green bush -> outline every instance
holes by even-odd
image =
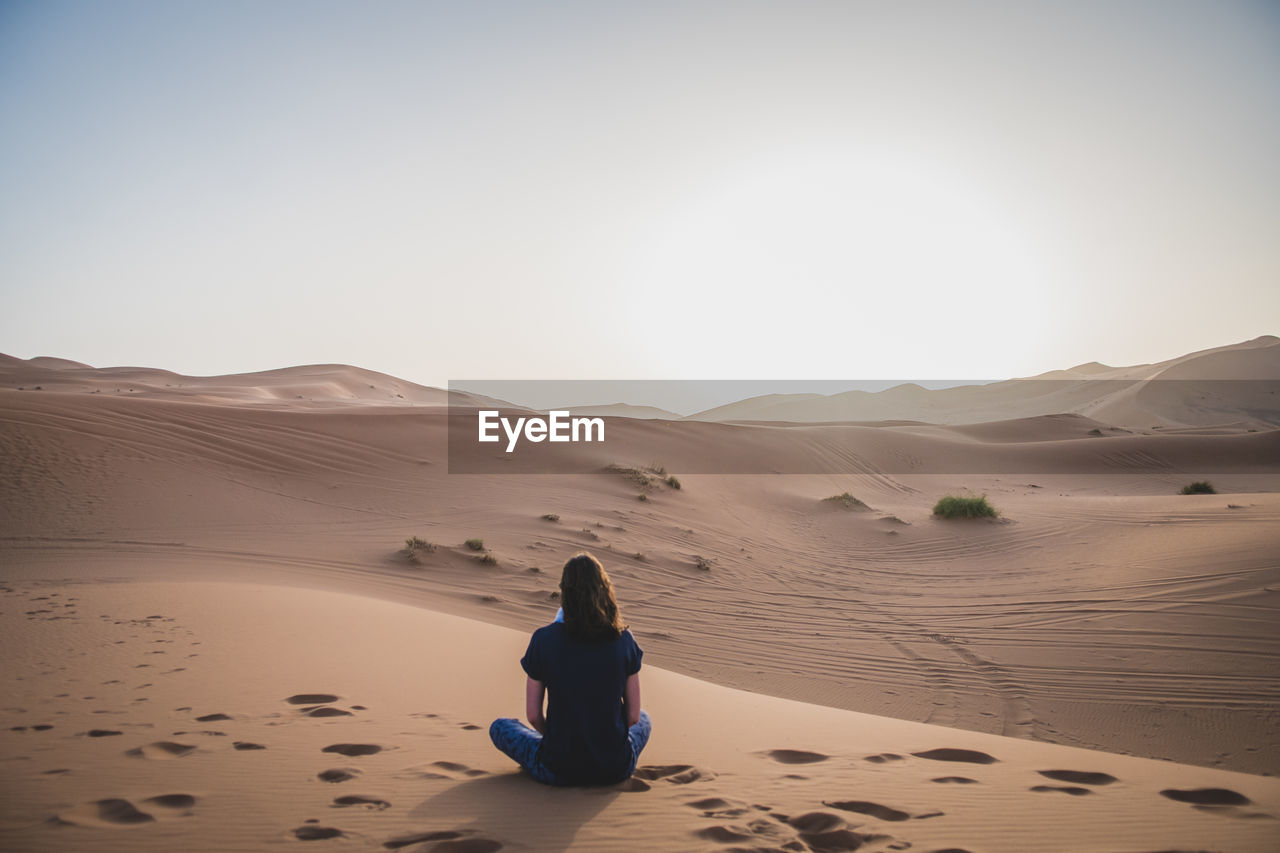
[[[487,565],[496,565],[498,562],[497,558],[491,553],[485,553],[475,558],[481,563]]]
[[[831,502],[836,504],[847,510],[852,510],[865,511],[871,509],[864,502],[847,492],[841,494],[832,496],[824,499],[824,502]]]
[[[1182,488],[1180,493],[1184,495],[1199,494],[1216,494],[1217,491],[1209,481],[1196,481],[1187,485]]]
[[[560,515],[552,513],[548,513],[541,516],[542,519],[552,522],[558,522],[560,519]]]
[[[484,549],[484,544],[482,539],[478,538],[470,538],[465,541],[465,546],[471,550],[480,551]]]
[[[987,500],[985,495],[977,497],[947,495],[940,499],[933,508],[933,514],[945,518],[971,518],[996,517],[1000,514]]]
[[[401,553],[412,563],[417,564],[421,562],[420,553],[430,553],[436,551],[436,546],[432,543],[415,536],[412,536],[405,539],[405,546]]]
[[[681,484],[678,478],[674,475],[669,475],[665,481],[670,488],[677,490],[681,490]]]

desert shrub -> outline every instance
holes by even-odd
[[[498,562],[497,558],[491,553],[485,553],[475,558],[481,563],[487,565],[496,565]]]
[[[643,493],[637,494],[637,499],[642,502],[647,502],[649,499],[647,495]]]
[[[711,562],[709,559],[702,556],[695,556],[695,565],[698,570],[706,571],[710,571],[711,567]]]
[[[831,502],[845,509],[850,510],[865,511],[871,509],[864,502],[847,492],[835,495],[823,499],[824,502]]]
[[[963,496],[947,495],[940,499],[933,508],[933,514],[945,518],[971,518],[996,517],[999,513],[987,500],[985,495],[979,496]]]
[[[653,484],[653,478],[643,470],[639,468],[619,465],[615,463],[607,466],[606,470],[611,473],[618,474],[628,481],[646,489],[652,488]]]
[[[671,488],[677,490],[681,490],[681,484],[678,478],[674,475],[669,475],[664,482]]]
[[[1217,494],[1216,490],[1209,481],[1197,481],[1184,486],[1179,493],[1185,495],[1198,494]]]
[[[560,519],[560,515],[552,513],[548,513],[541,516],[542,519],[552,522],[558,522]]]
[[[466,547],[472,550],[479,551],[484,550],[484,544],[482,539],[478,538],[469,538],[464,543]]]
[[[436,545],[416,536],[412,536],[405,539],[405,546],[401,553],[412,563],[416,564],[420,562],[420,555],[423,553],[430,553],[436,550]]]
[[[645,561],[645,556],[642,552],[636,551],[633,556],[634,559],[641,562]]]

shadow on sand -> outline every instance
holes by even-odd
[[[549,851],[563,851],[571,846],[579,830],[624,792],[620,786],[598,787],[553,787],[540,784],[524,773],[518,771],[461,782],[422,802],[410,810],[409,817],[421,824],[423,837],[412,842],[413,833],[389,841],[385,846],[395,850],[401,841],[405,850],[445,853],[491,853],[511,843]]]

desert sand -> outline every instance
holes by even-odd
[[[0,844],[6,850],[257,850],[304,842],[340,849],[482,850],[1274,850],[1280,840],[1280,582],[1280,433],[1254,401],[1215,400],[1216,421],[1141,387],[1087,410],[1038,413],[1010,404],[1007,418],[982,422],[732,422],[612,418],[609,446],[575,448],[578,474],[449,474],[447,393],[339,364],[203,379],[142,368],[97,369],[59,359],[0,359],[0,441],[6,469],[0,506],[0,626],[6,651],[0,724],[6,778]],[[645,657],[644,702],[656,725],[637,781],[610,789],[545,790],[523,776],[487,742],[488,721],[521,713],[523,676],[517,662],[529,632],[553,616],[559,565],[584,547],[604,559]],[[1267,378],[1278,342],[1264,338],[1172,364],[1183,378]],[[1001,518],[946,522],[930,515],[937,497],[962,490],[987,494]],[[766,458],[812,473],[731,475]],[[1210,478],[1218,494],[1177,495],[1181,485]],[[408,535],[433,543],[410,558],[402,549]],[[454,415],[483,400],[452,397]],[[847,491],[862,505],[823,500]]]

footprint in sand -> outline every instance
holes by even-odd
[[[1074,796],[1082,796],[1094,793],[1089,789],[1076,786],[1057,786],[1037,785],[1028,789],[1034,792],[1058,792]]]
[[[935,783],[975,784],[978,784],[976,780],[967,777],[955,776],[945,776],[943,777],[937,777],[930,780]]]
[[[306,716],[320,718],[346,716],[353,716],[352,712],[329,706],[323,706],[305,711]]]
[[[874,840],[888,839],[888,836],[856,833],[848,829],[846,822],[837,815],[825,812],[812,812],[794,817],[786,818],[777,816],[798,833],[800,840],[810,849],[816,851],[837,851],[856,850]]]
[[[1056,781],[1066,782],[1078,785],[1085,785],[1098,786],[1107,785],[1117,781],[1116,777],[1106,773],[1068,770],[1046,770],[1037,772],[1041,775]]]
[[[123,734],[119,731],[100,729],[93,729],[86,732],[87,736],[96,738],[99,737],[115,736]]]
[[[890,807],[867,801],[823,801],[824,805],[844,811],[854,812],[871,816],[884,821],[897,822],[908,820],[911,816],[909,813]]]
[[[213,713],[197,717],[195,721],[202,722],[208,722],[228,720],[232,719],[229,715],[222,713]]]
[[[1167,789],[1160,791],[1161,796],[1180,802],[1203,806],[1222,806],[1249,805],[1252,801],[1243,795],[1229,789],[1215,788],[1202,788],[1189,790]]]
[[[873,763],[879,764],[894,761],[905,760],[901,755],[890,753],[883,753],[875,755],[865,756],[863,760]]]
[[[475,777],[488,775],[488,771],[469,767],[461,763],[440,760],[432,762],[430,766],[440,769],[449,773],[458,774],[469,777]]]
[[[188,794],[179,793],[160,795],[148,798],[142,802],[155,806],[176,811],[185,811],[191,809],[196,804],[196,797]]]
[[[111,827],[132,826],[156,821],[153,816],[138,809],[126,799],[118,798],[108,798],[82,804],[57,814],[58,821],[69,824],[94,827]]]
[[[407,846],[434,841],[455,840],[463,837],[463,833],[451,830],[424,832],[385,841],[382,846],[387,849],[399,849]]]
[[[464,764],[448,761],[440,760],[424,765],[418,765],[405,768],[393,774],[395,778],[413,780],[454,780],[489,775],[488,771],[472,768]]]
[[[651,765],[636,768],[633,776],[645,781],[654,781],[659,779],[674,784],[687,784],[702,779],[715,779],[715,773],[688,765]]]
[[[821,753],[791,749],[773,749],[764,754],[780,763],[793,765],[798,764],[807,764],[820,762],[828,760],[829,756]]]
[[[390,807],[390,802],[372,797],[367,797],[355,795],[337,797],[333,801],[334,806],[339,807],[345,807],[359,805],[364,806],[371,810],[381,811]]]
[[[58,814],[57,820],[63,823],[95,827],[124,827],[155,822],[157,818],[152,814],[141,810],[124,798],[107,798],[81,804]],[[149,806],[161,808],[178,816],[188,816],[197,799],[189,794],[176,793],[154,796],[142,801]]]
[[[360,770],[353,768],[333,768],[321,772],[316,776],[324,782],[333,783],[341,783],[355,778],[360,774]]]
[[[316,693],[312,694],[296,694],[283,700],[291,705],[322,705],[332,703],[338,701],[339,697],[337,695],[324,693]]]
[[[737,842],[753,840],[754,835],[749,829],[724,825],[716,825],[694,831],[697,837],[720,844],[728,844]]]
[[[321,751],[327,753],[335,753],[349,757],[353,757],[371,755],[382,751],[383,747],[379,745],[371,744],[355,744],[341,743],[324,747]]]
[[[242,751],[255,750],[264,750],[268,747],[253,742],[237,741],[233,743],[234,749]]]
[[[685,803],[685,805],[701,812],[703,817],[714,817],[719,818],[736,817],[752,812],[751,808],[742,803],[735,803],[719,797],[711,797]]]
[[[467,833],[463,831],[444,830],[418,833],[393,839],[383,843],[384,848],[393,850],[421,843],[439,842],[430,848],[433,853],[493,853],[503,848],[502,843],[495,840],[481,837],[466,837]]]
[[[298,839],[304,841],[324,840],[334,838],[341,837],[345,834],[340,830],[332,827],[326,827],[315,825],[304,825],[293,830],[293,835]]]
[[[129,750],[125,753],[130,756],[156,760],[165,760],[185,757],[196,750],[195,745],[185,745],[170,741],[159,741]]]
[[[990,764],[997,763],[997,759],[984,752],[973,750],[953,748],[939,748],[921,752],[912,753],[913,756],[930,760],[982,764]]]

